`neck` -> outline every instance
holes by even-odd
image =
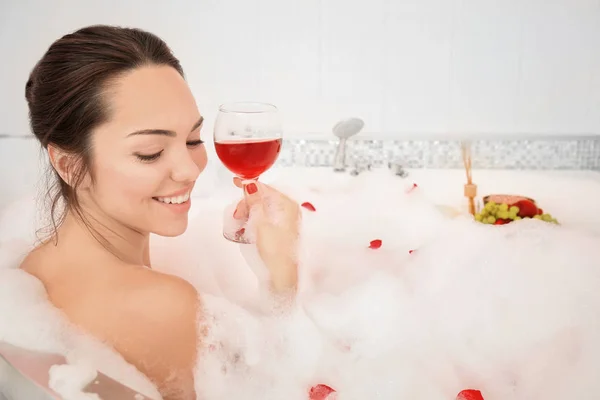
[[[138,231],[114,220],[99,210],[83,209],[84,220],[76,213],[70,210],[67,214],[63,223],[57,233],[60,245],[62,241],[69,244],[70,249],[76,248],[83,253],[92,248],[130,264],[150,266],[149,245],[149,233]]]

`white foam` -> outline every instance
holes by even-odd
[[[384,178],[361,177],[324,188],[280,183],[279,187],[299,202],[310,201],[317,211],[303,210],[300,283],[297,300],[287,313],[270,313],[260,302],[266,300],[256,293],[264,280],[253,248],[240,248],[222,238],[223,207],[234,199],[218,195],[194,203],[188,232],[177,239],[152,238],[152,267],[188,278],[204,294],[205,321],[210,327],[196,370],[196,389],[201,399],[306,399],[312,385],[325,384],[337,390],[338,400],[399,399],[449,400],[464,388],[481,389],[486,400],[511,400],[593,398],[600,392],[600,382],[596,377],[600,362],[600,238],[590,232],[531,220],[503,226],[484,226],[461,216],[452,220],[427,199],[427,189],[420,188],[407,192],[413,182],[395,180],[393,187]],[[70,365],[87,363],[153,398],[158,398],[141,375],[109,350],[78,335],[67,335],[60,316],[47,303],[40,283],[20,271],[0,269],[0,316],[17,324],[0,324],[0,340],[43,350],[53,350],[68,356]],[[381,249],[369,249],[370,240],[382,239]],[[76,377],[63,368],[63,377],[70,375],[75,386]]]
[[[338,399],[453,399],[461,389],[479,388],[487,399],[559,399],[588,396],[600,391],[594,372],[600,367],[600,319],[595,317],[600,309],[600,238],[591,233],[535,221],[525,221],[501,227],[481,225],[463,217],[449,219],[418,189],[406,193],[408,187],[384,188],[366,180],[325,195],[306,191],[293,194],[299,202],[310,201],[318,211],[303,211],[302,284],[297,304],[287,317],[253,314],[221,299],[218,308],[208,301],[207,307],[215,307],[221,317],[214,320],[212,342],[234,343],[201,355],[197,377],[197,389],[202,398],[305,399],[311,386],[322,383],[337,389]],[[382,239],[382,247],[376,250],[367,248],[372,239]],[[236,326],[247,327],[241,340]],[[228,319],[241,312],[243,319]]]

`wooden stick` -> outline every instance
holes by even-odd
[[[461,144],[461,148],[464,167],[466,172],[467,182],[464,187],[464,195],[468,198],[469,204],[469,213],[475,216],[475,198],[477,194],[477,187],[474,183],[473,185],[472,176],[471,145],[469,141],[462,141]]]

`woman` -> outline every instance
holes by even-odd
[[[25,258],[21,268],[38,278],[44,284],[52,303],[63,311],[72,322],[113,347],[128,361],[153,380],[165,398],[182,399],[194,398],[192,371],[197,353],[199,296],[191,284],[179,278],[152,271],[149,256],[149,235],[176,236],[186,231],[192,191],[196,179],[206,166],[207,158],[201,135],[203,118],[185,81],[180,63],[161,39],[141,30],[94,25],[69,34],[54,42],[32,71],[26,89],[32,131],[47,152],[59,189],[51,210],[54,226],[52,235]],[[299,208],[295,202],[263,184],[250,184],[243,189],[250,208],[241,202],[236,209],[235,218],[246,219],[253,207],[261,207],[265,198],[278,202],[286,217],[276,225],[270,223],[264,213],[257,213],[257,247],[271,274],[272,289],[277,292],[293,293],[296,283],[296,264],[293,258],[298,230]]]

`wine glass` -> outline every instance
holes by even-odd
[[[235,102],[221,105],[218,114],[214,127],[214,144],[217,155],[225,167],[242,180],[243,187],[258,180],[259,176],[271,167],[277,159],[281,149],[282,141],[282,125],[277,107],[271,104],[255,102]],[[233,216],[226,213],[225,217],[223,234],[226,239],[239,243],[251,243],[245,235],[245,229],[242,222],[235,220]]]

